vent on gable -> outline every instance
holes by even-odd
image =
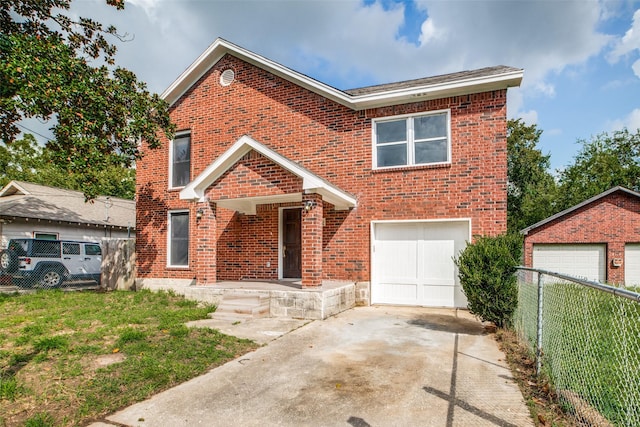
[[[220,82],[221,86],[228,86],[232,84],[235,78],[235,72],[231,69],[226,69],[221,73],[220,78]]]

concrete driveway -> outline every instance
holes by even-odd
[[[480,324],[464,311],[377,306],[356,308],[323,321],[311,322],[272,341],[267,345],[213,370],[208,373],[123,410],[94,425],[159,426],[345,426],[533,426],[528,410],[493,337],[484,333]]]

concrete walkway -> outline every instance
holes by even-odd
[[[274,339],[267,345],[185,383],[107,417],[103,423],[93,423],[93,427],[113,425],[124,426],[354,426],[533,426],[528,410],[493,337],[484,333],[480,324],[464,311],[377,306],[355,308],[323,321],[288,325],[296,330],[281,336],[273,322],[263,329]],[[260,328],[259,319],[255,319],[253,333]]]

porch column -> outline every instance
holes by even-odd
[[[212,284],[216,282],[216,267],[217,247],[216,234],[217,230],[216,211],[216,204],[212,202],[196,203],[193,215],[195,226],[194,228],[195,232],[193,236],[195,244],[190,246],[195,249],[192,254],[195,267],[196,283],[198,285]]]
[[[315,193],[303,194],[302,199],[303,206],[302,215],[302,287],[306,288],[311,287],[318,287],[322,285],[322,244],[323,238],[322,234],[323,209],[322,196]]]

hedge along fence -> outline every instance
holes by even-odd
[[[514,326],[522,340],[536,355],[540,373],[549,379],[561,401],[580,423],[594,425],[639,426],[640,419],[640,294],[627,290],[535,269],[518,268],[518,308],[514,317]]]

